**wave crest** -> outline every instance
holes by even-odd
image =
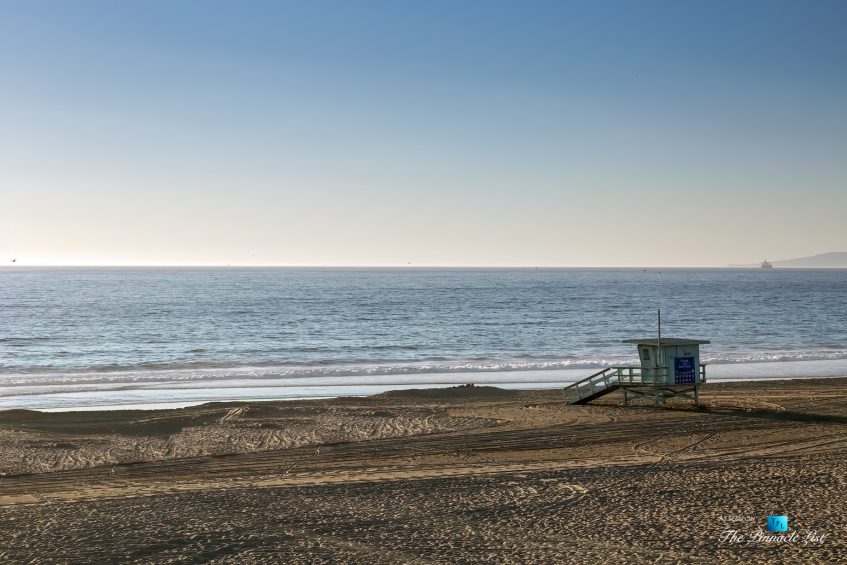
[[[0,373],[0,386],[13,387],[17,386],[86,385],[107,384],[113,386],[123,383],[130,384],[239,379],[288,378],[305,379],[323,377],[369,377],[399,375],[549,371],[575,369],[590,369],[638,363],[634,356],[574,356],[554,358],[532,358],[448,360],[441,358],[401,362],[378,362],[365,359],[343,364],[317,363],[306,365],[288,365],[274,364],[242,366],[208,363],[161,364],[126,367],[113,366],[72,372]],[[823,351],[775,351],[711,353],[702,357],[701,362],[715,364],[730,364],[847,359],[847,350],[827,350]]]

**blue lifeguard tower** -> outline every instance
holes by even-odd
[[[699,346],[711,343],[707,340],[662,337],[659,329],[658,337],[624,340],[623,343],[634,344],[637,348],[640,366],[628,366],[608,367],[563,389],[564,398],[570,404],[585,404],[614,390],[623,389],[624,405],[628,406],[630,396],[650,398],[657,407],[667,398],[676,397],[688,398],[699,404],[698,386],[706,382],[706,365],[700,362]]]

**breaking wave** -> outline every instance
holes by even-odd
[[[33,386],[46,387],[61,385],[104,385],[112,387],[124,384],[130,385],[237,379],[303,379],[306,386],[307,380],[326,377],[345,378],[355,381],[362,378],[392,376],[489,373],[508,372],[512,373],[553,371],[600,368],[610,366],[623,366],[637,363],[635,356],[577,356],[554,358],[479,359],[451,360],[440,358],[417,361],[392,362],[359,360],[342,364],[330,361],[308,364],[257,364],[241,366],[200,362],[177,364],[145,364],[132,367],[114,365],[70,372],[0,373],[0,386],[7,387]],[[712,364],[732,364],[840,360],[847,359],[847,350],[821,350],[817,351],[771,351],[710,353],[701,357],[701,362]]]

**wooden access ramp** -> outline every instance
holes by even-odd
[[[619,372],[616,368],[608,367],[589,376],[563,389],[563,398],[570,404],[584,404],[620,388],[621,385]]]

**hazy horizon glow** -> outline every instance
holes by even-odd
[[[29,0],[4,2],[0,33],[0,261],[19,265],[564,266],[721,266],[847,250],[847,4],[838,1],[592,2],[241,2],[83,1],[68,3]]]

